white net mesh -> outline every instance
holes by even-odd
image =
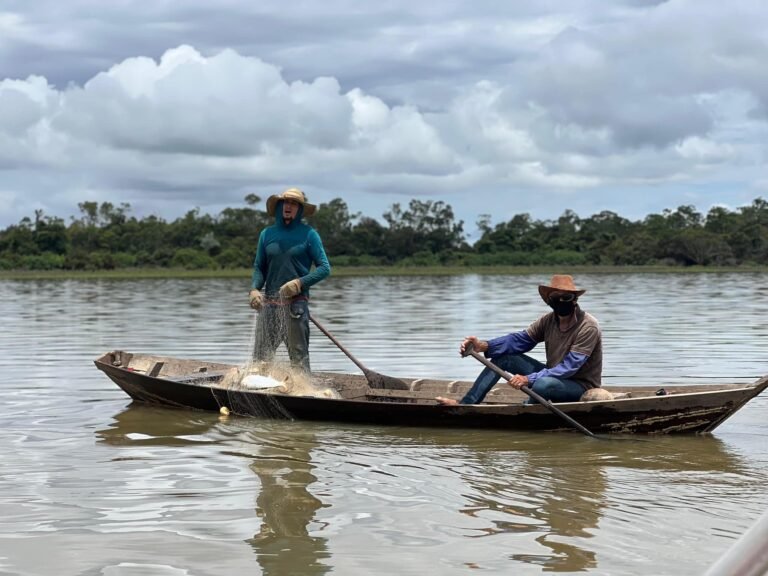
[[[256,312],[253,319],[247,356],[243,363],[229,370],[219,382],[218,387],[230,391],[227,395],[228,409],[233,412],[268,417],[291,418],[280,402],[275,399],[274,395],[305,396],[319,398],[340,398],[339,394],[320,378],[311,375],[299,368],[292,366],[286,345],[288,331],[286,314],[274,314],[265,322]],[[259,392],[252,394],[246,392]]]

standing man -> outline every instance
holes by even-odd
[[[259,238],[249,298],[251,308],[261,311],[257,321],[254,359],[262,361],[270,361],[281,342],[285,343],[293,367],[310,374],[309,351],[309,288],[330,275],[330,265],[318,233],[302,221],[302,216],[310,216],[316,212],[316,206],[307,202],[304,192],[297,188],[289,188],[280,194],[270,196],[267,200],[267,213],[275,218],[275,223],[262,231]]]
[[[601,387],[602,361],[602,340],[600,327],[597,320],[578,306],[578,298],[587,291],[576,288],[571,275],[554,275],[549,285],[539,285],[538,291],[545,303],[552,308],[552,312],[542,316],[523,330],[486,341],[470,336],[464,339],[460,346],[460,353],[464,354],[469,344],[473,345],[475,351],[482,352],[499,367],[514,375],[509,384],[517,389],[527,385],[545,399],[554,402],[577,402],[586,390]],[[436,397],[437,401],[444,405],[479,404],[500,378],[495,372],[486,367],[478,377],[472,387],[460,402],[450,398]],[[541,342],[545,343],[546,365],[524,354]]]

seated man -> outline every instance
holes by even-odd
[[[473,345],[475,351],[482,352],[499,367],[514,375],[509,384],[517,389],[527,385],[545,399],[554,402],[577,402],[586,390],[601,387],[602,359],[602,346],[601,331],[597,320],[578,306],[578,298],[586,291],[576,288],[570,275],[554,275],[549,285],[539,285],[539,295],[554,311],[542,316],[523,330],[487,341],[471,336],[464,339],[460,346],[460,352],[464,354],[469,344]],[[453,399],[437,397],[437,401],[443,405],[474,404],[480,403],[499,379],[497,373],[486,367],[480,374],[469,391],[459,402]],[[546,351],[546,365],[524,354],[534,348],[538,342],[544,342]]]

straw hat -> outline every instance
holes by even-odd
[[[574,284],[572,276],[568,275],[553,275],[549,285],[539,285],[538,290],[543,300],[547,303],[550,295],[554,292],[565,292],[572,293],[577,297],[585,293],[587,290],[579,289]]]
[[[308,217],[314,214],[316,210],[316,206],[307,202],[307,198],[303,191],[297,188],[289,188],[280,194],[271,196],[266,200],[267,212],[270,216],[274,216],[277,203],[282,200],[292,200],[298,203],[304,207],[303,215]]]

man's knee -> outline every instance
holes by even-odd
[[[532,389],[545,399],[553,401],[562,401],[566,391],[566,388],[563,382],[557,378],[548,376],[537,379]]]
[[[581,394],[581,389],[575,384],[569,385],[557,378],[548,376],[537,379],[532,388],[536,392],[545,399],[555,402],[566,402],[578,400]]]
[[[513,374],[528,374],[536,370],[530,364],[528,357],[522,354],[514,354],[508,353],[493,359],[494,364],[503,369]]]

